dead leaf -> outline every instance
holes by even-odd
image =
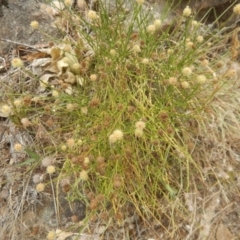
[[[234,237],[227,227],[225,225],[221,224],[220,225],[217,230],[216,233],[216,240],[230,240],[234,239]]]
[[[51,50],[50,54],[52,58],[53,62],[54,62],[60,59],[60,58],[62,54],[62,50],[60,48],[56,47],[52,47]]]
[[[43,69],[41,69],[52,62],[51,58],[40,58],[38,59],[34,59],[32,63],[32,70],[33,74],[38,76],[42,73]]]
[[[22,59],[25,59],[30,62],[31,62],[36,59],[49,57],[49,55],[47,53],[43,52],[34,52],[29,54],[28,54]]]
[[[59,229],[57,229],[56,232],[57,236],[57,240],[64,240],[73,235],[75,234],[71,232],[66,232],[62,231]]]
[[[55,77],[55,75],[53,74],[44,74],[44,75],[40,77],[40,87],[39,91],[42,92],[46,90],[46,86],[47,87],[50,80],[50,79]]]

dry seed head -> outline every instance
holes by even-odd
[[[140,53],[141,51],[140,45],[137,45],[137,44],[133,46],[132,49],[133,53]]]
[[[111,145],[112,144],[118,141],[117,140],[117,139],[115,135],[111,134],[109,137],[109,141]]]
[[[74,108],[76,108],[74,104],[70,103],[66,105],[66,109],[71,112],[72,111],[76,109]]]
[[[119,180],[114,180],[113,185],[114,188],[118,188],[122,187],[122,182]]]
[[[190,16],[192,12],[189,6],[186,6],[183,11],[183,16],[185,17],[189,17]]]
[[[189,41],[186,43],[186,47],[190,49],[193,48],[194,44],[193,42]]]
[[[237,72],[236,69],[229,69],[226,74],[227,77],[232,77],[236,76]]]
[[[151,34],[154,34],[156,30],[156,29],[155,25],[152,24],[147,27],[147,32]]]
[[[37,184],[38,183],[42,181],[42,175],[38,173],[36,174],[34,174],[32,178],[33,182]]]
[[[234,14],[240,15],[240,4],[238,4],[234,6],[233,11]]]
[[[39,22],[37,21],[31,21],[30,26],[34,29],[38,29],[39,27]]]
[[[43,167],[47,167],[53,164],[54,162],[54,158],[50,156],[48,156],[42,159],[42,165]]]
[[[51,232],[48,232],[47,236],[47,240],[55,240],[56,238],[56,233],[53,231],[49,231]]]
[[[66,151],[67,150],[67,146],[65,145],[61,145],[61,149],[62,151]]]
[[[67,139],[66,143],[68,147],[72,148],[72,146],[73,148],[75,144],[75,140],[72,138],[68,139]]]
[[[149,64],[149,59],[147,58],[143,58],[142,61],[143,64],[145,65]]]
[[[127,111],[130,113],[133,113],[135,111],[135,107],[130,105],[127,107]]]
[[[92,211],[93,210],[97,208],[98,204],[98,202],[94,199],[93,198],[90,202],[89,207]]]
[[[61,188],[62,186],[62,191],[65,193],[69,192],[71,188],[70,182],[69,179],[65,178],[66,179],[62,179],[60,182]]]
[[[27,119],[29,118],[22,118],[21,121],[22,125],[26,128],[32,125],[32,123]]]
[[[98,163],[102,163],[105,162],[105,158],[101,156],[98,156],[96,159],[96,160]]]
[[[22,151],[23,149],[22,145],[20,143],[16,143],[14,146],[14,150],[18,152]]]
[[[145,0],[136,0],[137,4],[141,5],[144,4]]]
[[[112,134],[109,136],[109,140],[110,144],[112,144],[122,139],[123,137],[123,132],[121,130],[117,129],[115,130],[114,130]]]
[[[192,26],[195,26],[193,27],[199,26],[200,23],[198,21],[194,20],[192,22]]]
[[[197,82],[201,84],[205,83],[206,81],[206,77],[204,75],[201,75],[197,76]]]
[[[159,19],[157,19],[154,21],[154,25],[156,29],[160,29],[162,24],[162,21]]]
[[[197,38],[197,42],[202,43],[204,39],[203,36],[198,36]]]
[[[50,41],[49,40],[48,44],[50,48],[54,46],[56,44],[54,42]]]
[[[87,181],[88,179],[88,175],[87,171],[83,170],[80,172],[80,179],[84,181]]]
[[[117,51],[115,49],[111,49],[110,52],[111,57],[112,56],[116,56],[117,55]]]
[[[94,98],[89,102],[89,106],[92,107],[97,107],[100,103],[100,99],[95,97],[96,98]]]
[[[11,114],[11,109],[8,105],[4,105],[1,107],[1,111],[4,115],[9,116],[10,112]]]
[[[21,99],[15,99],[17,100],[13,100],[15,101],[13,102],[15,106],[19,108],[20,107],[21,107],[23,103]]]
[[[51,165],[46,167],[48,168],[46,170],[48,174],[53,174],[56,170],[55,166]]]
[[[189,83],[186,81],[185,81],[181,83],[182,88],[186,89],[190,87]]]
[[[91,74],[90,77],[91,82],[92,81],[96,81],[97,79],[97,75],[95,74]]]
[[[218,61],[216,65],[217,68],[222,68],[224,66],[224,62],[222,61]]]
[[[36,191],[39,192],[43,192],[45,188],[45,185],[42,183],[38,183],[36,186]]]
[[[135,123],[136,130],[137,129],[143,130],[146,126],[146,123],[143,121],[141,120]]]
[[[143,135],[143,130],[138,128],[136,128],[135,131],[135,137],[142,137]]]
[[[153,61],[157,61],[159,58],[159,54],[155,52],[151,53],[151,58]]]
[[[72,68],[75,73],[79,73],[80,71],[81,65],[79,63],[75,63],[71,66]]]
[[[173,128],[170,126],[167,128],[167,133],[170,135],[174,133],[175,132]]]
[[[62,180],[61,178],[60,184],[62,187],[66,185],[70,185],[70,182],[68,178],[63,178]]]
[[[185,67],[184,69],[183,67],[182,74],[186,76],[190,76],[192,73],[192,71],[190,67]]]
[[[170,79],[169,77],[168,83],[171,85],[177,85],[177,78],[173,77],[171,77]]]
[[[77,3],[78,8],[81,8],[79,9],[84,10],[86,6],[86,4],[85,0],[78,0]]]
[[[23,61],[19,58],[14,58],[11,62],[11,63],[14,68],[19,68],[23,66]]]
[[[84,160],[84,164],[87,165],[91,162],[90,161],[89,157],[85,157]]]
[[[207,59],[203,59],[201,63],[203,66],[208,66],[209,65],[209,61]]]
[[[165,121],[169,118],[169,116],[167,112],[163,111],[164,112],[160,112],[158,116],[160,120],[164,122]]]
[[[113,135],[115,136],[117,140],[121,140],[123,138],[123,134],[122,130],[118,129],[117,129],[113,131]]]
[[[90,10],[89,9],[88,14],[89,19],[94,20],[98,19],[99,16],[97,15],[96,11]]]
[[[56,98],[59,97],[59,92],[55,90],[52,90],[52,96]]]
[[[72,4],[72,0],[64,0],[64,4],[67,6],[71,6]]]
[[[113,186],[114,188],[118,188],[122,187],[123,183],[122,182],[121,176],[118,174],[116,174],[113,179]]]

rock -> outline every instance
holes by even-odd
[[[178,6],[181,9],[185,8],[187,5],[191,8],[192,8],[195,13],[197,13],[198,19],[200,19],[204,18],[207,23],[213,23],[217,18],[219,22],[224,22],[228,20],[232,17],[232,9],[231,4],[233,6],[240,2],[240,0],[235,1],[231,0],[210,0],[212,1],[206,0],[182,0],[180,4],[179,5],[179,1],[175,1],[174,4]],[[235,21],[235,17],[234,16],[226,25],[230,25]]]
[[[10,47],[14,45],[13,43],[4,41],[3,39],[6,39],[20,43],[32,45],[37,44],[44,42],[49,41],[50,37],[58,36],[58,31],[50,25],[53,20],[50,16],[40,10],[40,2],[44,0],[39,1],[27,0],[22,1],[10,0],[0,0],[0,57],[3,53],[7,53],[10,51]],[[33,30],[30,26],[30,22],[35,20],[39,22],[40,29],[44,32],[50,36],[44,37],[42,33],[37,30]]]

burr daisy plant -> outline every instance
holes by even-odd
[[[36,135],[35,151],[42,156],[43,166],[36,166],[49,174],[56,188],[66,193],[69,199],[81,199],[87,206],[87,216],[101,215],[102,212],[106,212],[115,219],[119,213],[123,213],[126,206],[130,203],[143,219],[153,218],[161,222],[160,216],[162,212],[174,223],[172,211],[177,211],[177,215],[185,222],[187,211],[182,198],[184,192],[189,192],[197,175],[200,186],[205,180],[200,161],[194,158],[199,130],[205,127],[206,118],[212,111],[212,103],[220,91],[224,91],[228,83],[237,77],[231,64],[224,68],[217,64],[229,57],[229,51],[217,47],[223,44],[226,37],[211,31],[201,21],[197,21],[191,8],[187,5],[175,21],[170,9],[166,7],[163,14],[157,16],[150,10],[144,7],[144,1],[134,1],[129,5],[125,1],[116,0],[114,7],[101,0],[93,9],[78,0],[75,7],[68,1],[60,2],[61,7],[56,9],[55,24],[64,36],[62,40],[53,40],[46,53],[50,62],[41,66],[42,72],[33,80],[39,90],[26,93],[11,95],[11,101],[0,110],[12,119],[16,125]],[[12,63],[13,67],[20,68],[23,73],[29,72],[20,59],[14,59]],[[36,187],[37,192],[43,192],[50,184],[43,179]],[[30,25],[35,29],[41,29],[41,25],[34,21]],[[173,225],[173,235],[177,233],[177,225]],[[22,146],[15,145],[16,151],[22,150]],[[167,202],[168,205],[165,210],[162,204]],[[238,13],[238,7],[233,10]]]

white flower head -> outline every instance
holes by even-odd
[[[183,16],[185,17],[189,17],[191,15],[192,11],[190,7],[188,6],[186,6],[183,11]]]

